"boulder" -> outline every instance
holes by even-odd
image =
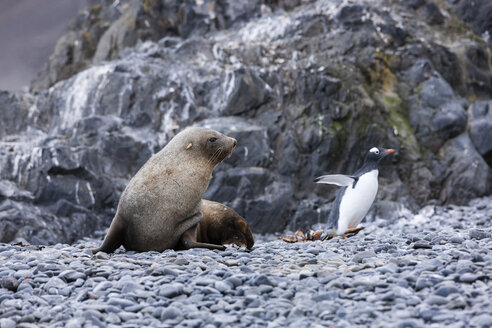
[[[411,100],[410,109],[410,121],[416,134],[420,139],[422,144],[435,152],[443,145],[445,141],[463,132],[466,126],[467,120],[467,116],[465,111],[461,104],[456,98],[452,88],[441,76],[436,73],[418,86],[421,90],[420,94],[415,95]],[[421,66],[421,63],[416,64]]]
[[[448,141],[440,151],[439,154],[448,169],[446,173],[446,178],[442,187],[440,201],[448,203],[464,204],[470,199],[477,196],[483,196],[489,194],[492,190],[492,172],[490,168],[474,147],[467,133],[464,133],[459,136]]]

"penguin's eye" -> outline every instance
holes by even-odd
[[[379,154],[379,150],[377,150],[376,149],[375,154]]]
[[[208,140],[213,143],[218,139],[214,137],[213,137]]]

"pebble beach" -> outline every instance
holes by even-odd
[[[468,206],[427,206],[415,215],[407,213],[394,220],[377,219],[373,222],[363,223],[366,227],[358,235],[344,240],[339,238],[325,241],[286,243],[273,236],[257,236],[257,241],[251,252],[230,246],[223,252],[203,249],[141,253],[125,252],[122,247],[113,254],[99,253],[93,255],[88,248],[98,246],[102,238],[86,238],[72,245],[61,244],[47,246],[0,244],[0,328],[31,327],[332,327],[492,327],[492,228],[492,198],[474,199]]]

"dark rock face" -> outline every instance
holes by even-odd
[[[470,111],[469,134],[474,146],[487,163],[492,167],[492,101],[483,101],[481,102],[476,102],[471,106]]]
[[[480,36],[488,36],[487,42],[490,48],[492,49],[492,32],[492,3],[487,0],[465,1],[467,0],[447,0],[457,15],[468,24],[475,33]]]
[[[26,128],[28,124],[28,111],[31,99],[30,95],[18,96],[5,91],[0,91],[0,102],[1,106],[0,117],[0,138],[3,138],[8,135],[13,134]]]
[[[439,75],[435,75],[418,85],[422,90],[420,94],[410,98],[410,121],[417,136],[420,138],[421,144],[436,152],[441,147],[445,141],[460,134],[465,128],[467,120],[466,112],[455,96],[453,91],[449,84]]]
[[[70,242],[108,226],[123,188],[143,163],[184,127],[194,124],[214,128],[239,140],[236,152],[216,169],[205,198],[226,203],[248,220],[254,232],[262,233],[309,227],[326,221],[337,188],[313,184],[314,177],[331,172],[352,173],[361,165],[365,152],[375,145],[399,149],[396,155],[380,163],[380,204],[370,216],[390,214],[401,203],[414,210],[435,199],[443,203],[463,203],[492,191],[490,128],[492,119],[489,112],[491,83],[490,52],[464,24],[438,2],[412,1],[400,4],[385,0],[366,1],[346,6],[340,1],[163,1],[111,1],[91,8],[77,17],[59,42],[46,68],[32,85],[36,94],[14,95],[0,92],[0,241],[25,240],[36,243]],[[415,21],[414,15],[425,17],[422,23]]]

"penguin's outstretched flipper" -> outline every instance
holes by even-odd
[[[357,177],[349,176],[341,174],[333,174],[331,175],[325,175],[318,177],[313,181],[317,183],[330,184],[341,186],[348,186],[352,185],[357,181]]]

